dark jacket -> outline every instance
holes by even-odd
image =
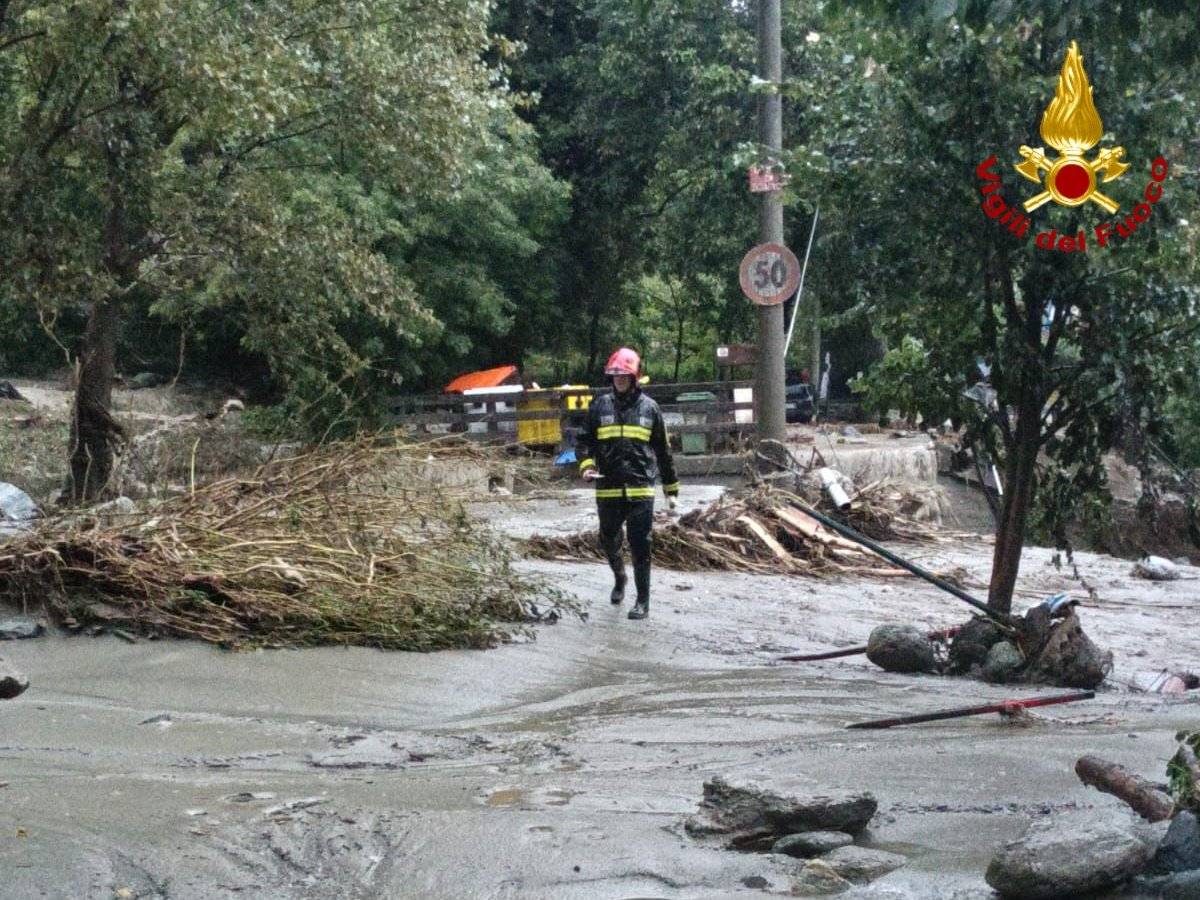
[[[596,483],[596,499],[652,499],[654,480],[661,475],[664,493],[669,496],[677,495],[679,489],[662,415],[656,402],[636,387],[623,396],[612,392],[598,395],[590,404],[585,425],[576,443],[576,454],[581,472],[594,465],[602,476]]]

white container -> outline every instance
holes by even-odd
[[[733,388],[733,399],[735,403],[753,403],[753,387]],[[753,424],[754,420],[754,410],[750,408],[735,410],[735,423],[742,424]]]
[[[462,392],[464,397],[476,395],[521,394],[525,388],[521,385],[507,385],[496,387],[467,389]],[[480,414],[489,412],[487,403],[464,403],[467,414]],[[494,412],[515,412],[515,395],[512,401],[494,401]],[[486,433],[489,429],[489,423],[485,421],[468,422],[468,431],[472,433]],[[497,422],[496,427],[499,431],[515,433],[517,422],[513,420]]]

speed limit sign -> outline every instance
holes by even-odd
[[[782,303],[797,290],[800,277],[800,267],[796,257],[789,249],[780,244],[766,243],[755,247],[748,252],[741,262],[739,277],[741,289],[750,301],[760,306],[768,306]]]

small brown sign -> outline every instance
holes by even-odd
[[[743,343],[739,344],[719,345],[716,349],[716,362],[718,367],[725,367],[743,365],[754,366],[758,355],[756,345]]]
[[[753,304],[766,306],[781,304],[797,290],[800,278],[800,265],[794,254],[781,244],[767,243],[758,246],[749,251],[743,259],[740,267],[739,278],[742,291]]]

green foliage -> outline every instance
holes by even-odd
[[[1200,397],[1192,390],[1183,389],[1169,397],[1165,408],[1166,416],[1172,433],[1174,446],[1177,450],[1177,463],[1186,468],[1200,468]]]
[[[1200,756],[1200,731],[1190,733],[1180,732],[1176,737],[1181,745],[1167,765],[1167,775],[1171,793],[1179,810],[1188,809],[1200,812],[1200,784],[1197,780],[1197,756]]]

